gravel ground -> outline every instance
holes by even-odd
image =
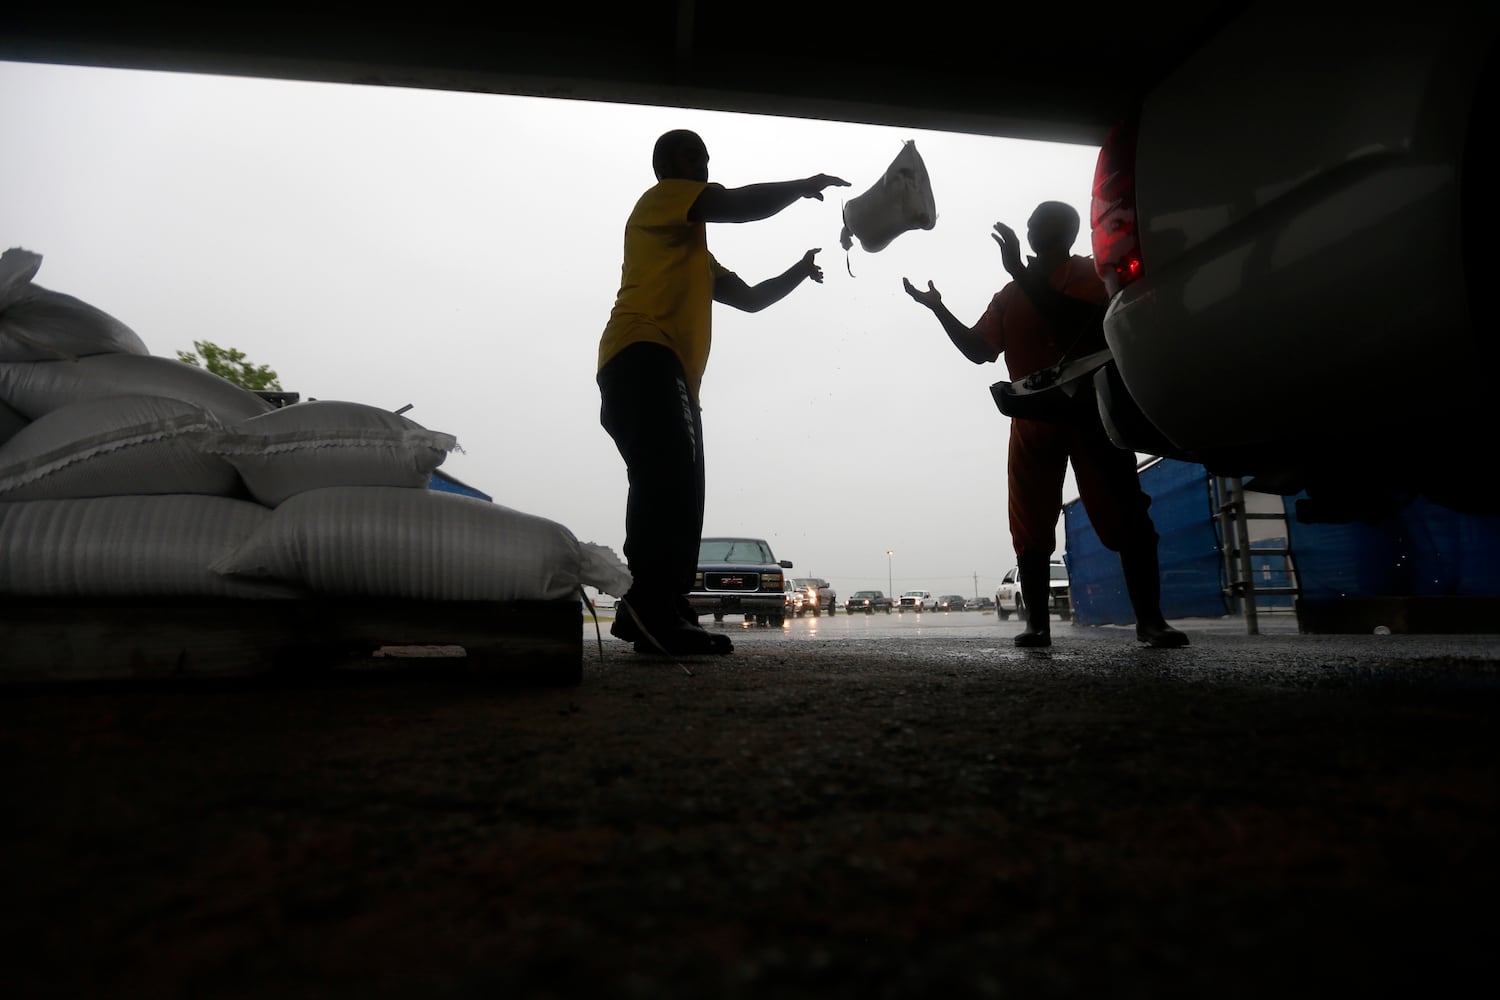
[[[507,690],[422,665],[300,679],[38,688],[0,693],[6,965],[10,995],[294,997],[696,997],[1125,996],[1262,997],[1273,994],[1460,995],[1459,983],[1495,979],[1500,644],[1494,637],[1338,639],[1200,629],[1189,651],[1137,650],[1124,630],[1063,627],[1051,654],[1012,649],[1009,626],[863,635],[857,622],[780,633],[725,625],[739,644],[733,657],[680,665],[640,658],[606,636],[602,658],[589,625],[583,684],[562,690]]]

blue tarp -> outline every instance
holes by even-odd
[[[433,490],[455,493],[476,498],[492,503],[494,498],[440,471],[435,470],[430,477],[429,488]]]
[[[1304,598],[1443,596],[1500,596],[1500,518],[1461,514],[1419,498],[1392,517],[1376,524],[1304,524],[1296,521],[1295,504],[1301,495],[1285,499],[1294,562]]]
[[[1141,485],[1151,499],[1151,514],[1161,540],[1159,546],[1162,589],[1162,611],[1169,618],[1194,617],[1220,617],[1230,612],[1223,594],[1222,565],[1209,477],[1201,465],[1161,459],[1140,470]],[[1135,621],[1117,556],[1100,543],[1081,501],[1075,499],[1064,507],[1066,554],[1075,620],[1082,624],[1127,624]]]
[[[1500,596],[1500,517],[1461,514],[1419,498],[1380,524],[1305,524],[1297,521],[1295,510],[1300,495],[1284,499],[1288,538],[1252,542],[1251,568],[1258,587],[1277,588],[1297,584],[1302,598],[1312,600],[1347,597]],[[1141,469],[1141,484],[1152,499],[1151,513],[1161,539],[1162,607],[1167,618],[1219,616],[1233,612],[1225,598],[1222,559],[1210,479],[1203,466],[1163,459]],[[1126,624],[1134,621],[1117,556],[1101,546],[1080,500],[1065,505],[1066,556],[1076,620],[1083,624]],[[1290,607],[1291,595],[1264,595],[1256,601],[1259,607]],[[1287,548],[1292,552],[1290,569],[1284,556],[1253,552],[1257,548]]]
[[[1420,499],[1402,510],[1401,519],[1412,553],[1410,572],[1414,595],[1500,596],[1500,517],[1461,514]]]

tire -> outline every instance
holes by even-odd
[[[885,609],[885,614],[890,614],[892,609],[888,604]]]
[[[783,625],[785,620],[784,615],[772,615],[769,620],[769,624],[773,626],[780,627]]]
[[[821,607],[816,606],[812,609],[812,613],[814,617],[821,617]]]
[[[830,616],[834,616],[836,613],[836,605],[831,603],[828,612]]]
[[[722,622],[724,619],[724,614],[720,612],[714,612],[713,615],[713,620],[716,622]]]

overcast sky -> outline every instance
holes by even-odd
[[[581,538],[622,550],[625,468],[597,420],[596,345],[618,287],[623,224],[636,199],[652,182],[650,147],[665,129],[694,128],[709,146],[711,179],[730,186],[831,172],[852,183],[760,223],[709,226],[710,250],[750,283],[775,275],[815,246],[827,277],[755,316],[716,306],[713,349],[702,388],[708,485],[705,533],[762,536],[801,573],[827,577],[842,596],[861,588],[967,593],[991,593],[1013,560],[1005,511],[1005,418],[994,408],[987,386],[1006,375],[1002,364],[974,366],[958,355],[933,317],[904,294],[900,279],[934,280],[956,315],[972,323],[1006,279],[989,228],[1002,219],[1020,231],[1039,200],[1066,200],[1086,219],[1095,148],[774,117],[499,96],[0,62],[0,241],[44,256],[37,283],[84,299],[133,327],[154,354],[170,357],[201,339],[236,348],[277,371],[286,390],[398,409],[425,427],[455,434],[461,447],[442,468],[508,506],[557,520]],[[910,138],[929,169],[939,216],[935,230],[906,233],[876,255],[840,249],[840,203],[870,186]],[[1074,252],[1089,253],[1086,230]]]

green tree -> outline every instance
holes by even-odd
[[[194,352],[178,351],[177,356],[180,361],[203,368],[249,390],[283,391],[276,372],[265,365],[254,365],[247,361],[243,352],[233,348],[223,348],[211,342],[194,340]]]

